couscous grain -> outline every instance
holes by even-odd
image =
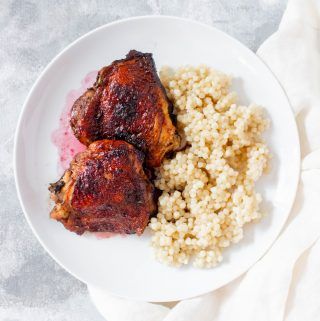
[[[262,132],[268,127],[269,122],[264,118],[262,109],[253,104],[247,107],[236,104],[237,97],[235,93],[229,91],[231,80],[227,75],[205,66],[198,67],[186,67],[175,70],[167,68],[161,69],[160,76],[169,97],[173,102],[179,131],[186,141],[186,148],[176,153],[172,159],[166,159],[160,167],[156,169],[155,186],[162,191],[158,204],[158,212],[157,217],[152,218],[149,226],[154,232],[152,242],[157,260],[170,265],[179,266],[187,263],[192,259],[195,267],[213,267],[222,261],[222,249],[240,241],[243,236],[243,227],[246,223],[259,219],[262,215],[259,208],[262,198],[254,189],[255,183],[268,167],[269,151],[261,137]]]

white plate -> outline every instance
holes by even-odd
[[[25,103],[18,126],[15,143],[15,176],[20,201],[29,224],[43,246],[59,264],[76,277],[87,283],[123,297],[151,301],[171,301],[196,296],[218,288],[233,280],[244,272],[264,254],[277,237],[287,218],[294,200],[298,181],[300,158],[299,141],[295,121],[286,96],[276,79],[266,66],[249,50],[236,40],[216,29],[193,21],[171,17],[158,17],[152,16],[129,19],[112,23],[101,27],[80,38],[61,53],[48,65],[33,87]],[[267,141],[274,155],[271,174],[263,179],[259,187],[264,197],[268,215],[261,223],[248,226],[245,230],[245,238],[238,244],[230,247],[224,254],[224,262],[214,269],[206,270],[197,269],[190,266],[182,269],[171,268],[157,263],[152,256],[152,250],[149,245],[150,237],[147,232],[140,238],[136,236],[120,237],[99,240],[92,236],[79,236],[66,230],[61,224],[49,218],[48,184],[58,179],[57,165],[58,157],[56,148],[51,142],[51,134],[57,126],[67,93],[72,89],[79,87],[81,81],[88,72],[99,69],[116,59],[123,58],[130,49],[135,49],[145,52],[152,52],[158,68],[163,65],[176,66],[186,64],[196,65],[203,63],[230,74],[234,77],[234,88],[240,95],[240,102],[247,104],[252,101],[264,106],[273,125],[267,134]]]

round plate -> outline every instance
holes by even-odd
[[[19,121],[15,142],[15,174],[17,189],[23,210],[33,231],[43,246],[59,264],[76,277],[86,283],[103,289],[121,297],[151,301],[172,301],[196,296],[218,288],[228,283],[243,273],[262,256],[276,239],[287,218],[294,200],[299,177],[300,154],[298,134],[294,118],[285,93],[269,69],[261,62],[257,56],[240,43],[222,32],[211,27],[195,22],[179,18],[159,16],[147,16],[118,21],[101,27],[80,38],[58,55],[46,68],[33,87],[26,101]],[[267,142],[273,154],[271,173],[262,179],[258,187],[264,198],[264,204],[268,214],[259,224],[253,224],[246,227],[244,239],[238,244],[230,247],[224,253],[224,260],[218,267],[206,270],[197,269],[190,266],[178,269],[162,265],[154,260],[150,244],[150,235],[148,231],[141,236],[116,237],[99,240],[92,235],[79,236],[66,230],[61,224],[49,218],[50,205],[48,193],[48,183],[56,181],[59,177],[57,169],[58,155],[56,147],[51,143],[51,134],[57,127],[67,93],[72,89],[79,87],[81,80],[91,71],[97,70],[117,59],[123,58],[130,49],[153,53],[154,59],[158,68],[164,65],[170,66],[207,64],[234,77],[233,89],[239,93],[239,102],[245,104],[254,102],[265,107],[272,124],[271,128],[266,135]]]

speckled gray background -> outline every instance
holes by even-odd
[[[195,19],[217,27],[235,37],[254,50],[271,34],[276,30],[285,7],[287,0],[163,0],[139,0],[86,1],[76,0],[72,1],[38,0],[31,1],[15,0],[0,0],[0,180],[0,321],[99,321],[103,320],[92,304],[86,290],[86,286],[63,270],[50,258],[38,243],[26,223],[17,198],[14,184],[12,164],[13,141],[17,120],[24,100],[33,83],[49,61],[67,45],[83,34],[101,25],[118,19],[137,15],[160,14],[181,16]]]

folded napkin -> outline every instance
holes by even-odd
[[[282,85],[288,96],[296,116],[300,135],[302,160],[301,177],[295,203],[285,228],[268,253],[245,274],[225,287],[200,297],[182,301],[176,304],[163,305],[144,302],[137,302],[114,297],[89,286],[90,295],[102,315],[109,321],[263,321],[320,320],[320,239],[320,168],[320,0],[290,0],[278,31],[261,46],[257,53],[273,72]]]

